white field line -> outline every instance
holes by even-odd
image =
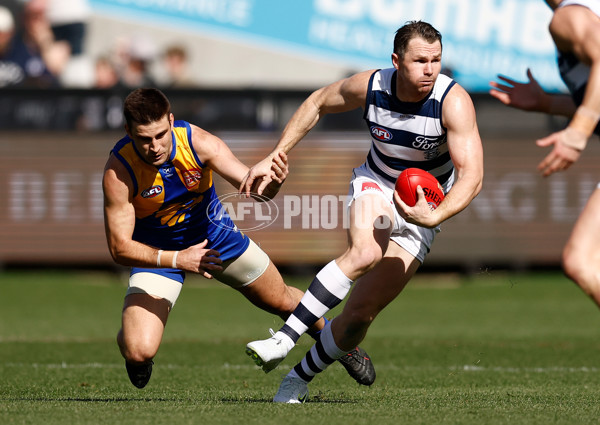
[[[600,368],[582,366],[584,367],[527,367],[523,368],[515,367],[485,367],[473,365],[465,365],[454,368],[455,371],[476,372],[484,372],[489,371],[507,373],[550,373],[554,372],[565,373],[595,373],[600,371]]]

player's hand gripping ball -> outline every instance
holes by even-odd
[[[421,186],[428,204],[432,210],[437,208],[444,198],[444,193],[442,188],[438,181],[433,175],[426,171],[418,168],[406,168],[399,176],[395,184],[395,189],[404,203],[411,207],[415,205],[417,201],[417,186]]]

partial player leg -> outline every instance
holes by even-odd
[[[314,322],[340,303],[351,288],[353,280],[365,273],[379,262],[389,243],[393,220],[391,204],[382,196],[366,194],[354,200],[350,208],[350,229],[351,241],[348,249],[342,256],[326,265],[317,275],[302,298],[299,304],[282,328],[269,339],[254,341],[247,344],[247,353],[267,372],[281,362],[300,337]],[[370,361],[367,356],[363,356],[364,361]],[[265,370],[265,364],[270,366]]]
[[[298,305],[299,302],[303,295],[303,292],[297,288],[286,285],[278,271],[271,261],[269,265],[264,273],[260,277],[250,284],[241,288],[237,288],[252,304],[266,311],[277,315],[285,321]],[[279,338],[269,350],[260,357],[253,352],[246,351],[253,359],[257,365],[261,366],[265,372],[269,372],[275,368],[287,354],[293,345],[285,345]],[[324,319],[320,318],[310,327],[315,333],[324,327]]]
[[[369,327],[380,312],[400,294],[419,267],[421,263],[405,250],[395,243],[391,241],[385,256],[377,266],[358,281],[341,313],[332,323],[332,332],[337,346],[344,351],[349,351],[363,340]]]
[[[575,225],[568,241],[563,251],[562,262],[564,271],[567,276],[580,286],[583,291],[600,307],[600,240],[597,238],[600,233],[600,188],[597,188],[592,194]]]
[[[153,359],[159,348],[169,312],[171,307],[169,302],[161,298],[156,298],[150,295],[135,293],[126,296],[122,316],[122,327],[117,336],[117,340],[121,353],[125,359],[128,375],[133,385],[142,389],[149,381],[152,370]]]
[[[160,344],[169,313],[176,301],[182,288],[183,276],[180,272],[161,269],[144,269],[134,268],[130,277],[122,314],[122,327],[117,336],[117,341],[122,354],[126,361],[126,368],[132,384],[141,389],[148,383],[152,371],[153,359],[157,352]]]
[[[243,295],[254,305],[268,312],[276,315],[286,320],[294,310],[298,304],[304,293],[299,289],[295,287],[286,285],[282,277],[279,272],[270,260],[269,265],[263,274],[249,285],[236,289]],[[312,328],[316,331],[322,329],[324,325],[323,319],[316,321]]]
[[[353,200],[349,213],[350,218],[349,245],[345,252],[334,261],[325,266],[312,282],[297,308],[280,331],[295,342],[306,329],[315,317],[321,317],[328,311],[338,305],[346,296],[355,280],[374,267],[382,258],[387,248],[393,225],[393,216],[392,207],[386,199],[378,194],[365,194]]]
[[[303,360],[294,367],[284,379],[273,401],[288,403],[298,403],[300,398],[303,402],[308,392],[307,385],[315,376],[355,347],[363,340],[368,328],[380,311],[392,301],[404,288],[421,263],[395,243],[391,243],[385,256],[381,262],[367,274],[358,280],[346,304],[342,313],[338,316],[322,331],[320,340],[307,352]]]
[[[351,282],[343,275],[336,263],[332,262],[319,272],[313,281],[293,312],[287,319],[283,327],[276,333],[272,333],[272,337],[265,340],[253,341],[247,344],[246,353],[266,372],[272,370],[286,357],[288,353],[295,345],[300,336],[333,307],[340,303],[350,288]],[[340,286],[340,280],[345,280],[344,284]]]
[[[300,301],[304,293],[297,288],[286,285],[272,262],[263,275],[249,285],[238,289],[247,298],[255,305],[266,311],[273,313],[286,320]],[[375,378],[375,369],[369,356],[361,347],[357,347],[346,356],[339,360],[352,378],[362,385],[371,385]],[[264,358],[254,357],[254,351],[247,352],[260,367],[266,372],[275,368],[288,353],[287,347],[276,340],[274,346],[269,350],[268,355],[263,353]],[[317,340],[319,332],[323,329],[325,320],[321,318],[308,329],[308,334]]]

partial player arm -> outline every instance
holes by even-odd
[[[208,241],[206,241],[181,251],[163,251],[136,241],[132,239],[135,223],[135,210],[131,201],[133,192],[131,179],[124,166],[112,155],[106,165],[103,178],[105,230],[109,250],[115,262],[124,266],[176,268],[202,274],[208,278],[212,277],[208,271],[213,270],[221,270],[219,253],[213,250],[204,249]]]
[[[456,83],[446,97],[443,105],[442,118],[447,130],[447,141],[449,150],[455,169],[455,180],[454,184],[440,205],[433,212],[437,222],[440,223],[455,215],[467,207],[479,193],[482,187],[484,174],[483,149],[476,119],[476,113],[471,99],[467,92]]]
[[[248,172],[248,167],[241,162],[233,153],[224,141],[212,134],[192,124],[192,142],[195,150],[204,164],[213,170],[236,188],[240,186],[244,177]],[[288,174],[287,156],[283,154],[273,159],[271,166],[271,170],[273,177],[269,184],[264,188],[263,196],[270,199],[276,195]],[[261,201],[265,198],[256,198]]]
[[[240,192],[249,195],[252,188],[256,187],[256,192],[260,194],[273,177],[271,170],[273,159],[278,157],[281,153],[288,154],[293,148],[319,121],[326,114],[350,111],[365,105],[368,82],[370,77],[374,71],[370,70],[356,74],[350,77],[335,82],[312,93],[300,106],[289,121],[283,131],[278,143],[272,152],[264,159],[251,168],[240,186]]]
[[[418,188],[418,198],[417,203],[414,207],[410,207],[401,200],[397,192],[394,193],[394,200],[400,214],[409,222],[425,227],[432,228],[458,213],[468,206],[481,190],[484,172],[483,161],[483,149],[476,121],[476,116],[472,101],[466,91],[458,85],[454,85],[446,97],[443,105],[442,118],[447,130],[447,141],[450,154],[455,167],[455,183],[438,207],[432,211],[427,203],[422,188]]]
[[[582,6],[567,6],[556,10],[550,25],[550,31],[558,49],[563,52],[571,52],[583,63],[590,67],[590,73],[582,104],[576,110],[567,128],[537,141],[538,146],[546,147],[553,146],[552,150],[537,167],[545,177],[557,171],[565,170],[578,159],[594,130],[600,118],[600,22],[597,16],[588,9]]]

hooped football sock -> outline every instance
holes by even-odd
[[[288,318],[280,331],[289,336],[292,341],[297,342],[301,335],[321,317],[340,303],[345,297],[351,288],[353,281],[346,276],[334,260],[324,267],[316,276],[293,313]]]
[[[311,348],[306,354],[302,361],[293,368],[294,372],[305,382],[309,382],[313,379],[315,375],[325,370],[328,366],[347,353],[347,351],[339,349],[335,343],[331,329],[331,321],[323,329],[320,338]]]
[[[323,329],[316,331],[309,330],[308,329],[307,334],[315,340],[318,340]],[[323,317],[325,324],[324,322],[324,326],[328,326],[327,325],[330,321],[325,317]]]

